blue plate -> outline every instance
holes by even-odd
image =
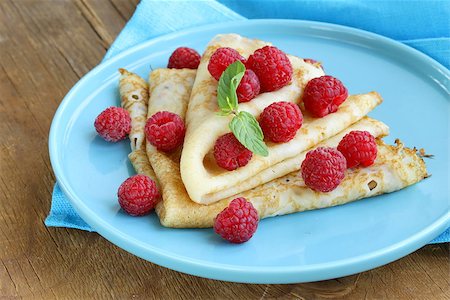
[[[365,31],[323,23],[286,20],[255,20],[220,24],[183,31],[148,41],[110,59],[98,66],[81,79],[66,96],[55,115],[51,128],[49,142],[51,162],[58,182],[81,217],[104,237],[120,247],[144,259],[171,269],[207,278],[250,283],[290,283],[323,280],[353,274],[383,265],[410,253],[426,244],[450,225],[449,200],[449,71],[435,61],[413,49],[391,40]],[[116,193],[118,186],[134,172],[126,157],[130,150],[128,140],[111,145],[97,137],[93,124],[95,117],[108,106],[119,105],[117,68],[126,68],[146,78],[151,68],[165,67],[172,51],[179,46],[193,47],[201,53],[214,34],[231,32],[269,41],[290,54],[317,59],[323,62],[326,72],[341,79],[352,94],[377,90],[384,98],[384,103],[370,114],[391,126],[390,142],[399,137],[409,146],[423,147],[436,157],[425,162],[432,177],[398,192],[372,198],[341,206],[262,220],[257,232],[250,241],[241,245],[231,245],[218,238],[211,229],[171,229],[162,227],[155,214],[143,217],[129,217],[119,209]]]

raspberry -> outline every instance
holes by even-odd
[[[239,103],[243,102],[247,102],[251,100],[257,96],[259,94],[260,90],[260,83],[258,78],[254,72],[252,70],[248,69],[249,70],[246,70],[244,75],[241,81],[236,90],[238,98]]]
[[[310,80],[307,84],[304,91],[303,100],[306,109],[315,117],[321,117],[336,112],[338,108],[346,99],[348,95],[348,91],[341,81],[331,76],[326,75]]]
[[[109,142],[116,142],[125,139],[131,130],[131,118],[129,114],[125,109],[118,107],[109,107],[99,114],[95,120],[94,126],[99,135],[105,140]]]
[[[160,196],[158,190],[154,181],[147,176],[141,174],[130,177],[121,184],[118,190],[118,200],[120,205],[124,211],[133,216],[140,216],[149,213],[155,206],[159,200]]]
[[[239,52],[234,49],[226,47],[218,48],[212,55],[208,64],[208,70],[213,77],[217,80],[219,80],[221,75],[227,67],[235,61],[239,60],[245,64],[246,61],[245,58],[240,55]]]
[[[306,185],[315,191],[324,192],[328,192],[334,190],[340,183],[344,179],[346,167],[346,160],[342,153],[334,148],[320,147],[316,149],[309,151],[301,165],[301,175]]]
[[[160,151],[169,152],[174,150],[183,143],[186,129],[183,121],[177,114],[166,111],[161,111],[156,113],[151,117],[147,121],[145,127],[145,133],[148,141]]]
[[[301,128],[303,120],[303,116],[298,106],[294,103],[281,101],[273,103],[264,109],[260,116],[259,122],[265,137],[266,137],[273,142],[278,143],[288,142],[293,139],[296,134],[297,130]]]
[[[347,168],[352,168],[357,166],[360,164],[365,167],[369,166],[373,164],[377,156],[377,145],[374,137],[369,132],[365,131],[351,131],[350,133],[346,134],[340,142],[337,148],[344,156],[347,162]]]
[[[182,69],[184,68],[193,69],[197,69],[200,62],[201,57],[198,52],[193,49],[186,47],[179,47],[173,52],[169,58],[168,63],[168,68]]]
[[[213,152],[216,162],[219,166],[227,170],[232,171],[240,167],[245,166],[249,162],[252,157],[253,153],[242,145],[231,132],[220,137],[216,141]]]
[[[320,67],[323,71],[324,69],[321,63],[318,61],[314,59],[308,58],[304,58],[304,60],[303,58],[304,62],[311,64],[317,67]]]
[[[262,92],[266,92],[278,90],[289,83],[292,79],[293,69],[290,61],[286,54],[277,48],[272,46],[266,46],[255,51],[249,58],[246,65],[248,68],[253,70],[259,78]]]
[[[242,196],[231,201],[227,208],[218,214],[214,221],[214,231],[226,240],[232,243],[242,243],[248,241],[253,235],[255,233],[258,226],[258,215],[257,211],[253,206],[251,202],[249,202]]]

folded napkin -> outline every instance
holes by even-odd
[[[450,16],[450,6],[440,1],[359,1],[344,0],[324,1],[295,0],[287,1],[265,0],[221,0],[220,3],[212,0],[194,1],[176,1],[142,0],[134,14],[105,55],[105,60],[129,48],[146,40],[168,33],[192,27],[220,22],[236,20],[244,20],[248,18],[273,18],[296,19],[319,21],[345,25],[370,31],[395,39],[411,46],[425,53],[435,59],[448,68],[450,64],[450,30],[448,24]],[[60,188],[55,184],[50,212],[45,221],[45,226],[74,228],[89,231],[93,231],[91,227],[79,217]],[[430,243],[450,242],[450,228],[443,233]]]

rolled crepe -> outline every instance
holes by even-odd
[[[146,175],[156,182],[156,184],[159,190],[160,186],[156,176],[152,167],[147,157],[146,151],[145,150],[137,149],[139,150],[132,151],[128,156],[129,159],[131,163],[137,174],[142,174]]]
[[[121,98],[121,106],[129,112],[131,119],[131,131],[129,135],[131,150],[131,152],[128,156],[131,163],[138,174],[145,174],[155,181],[156,181],[156,176],[148,161],[145,149],[145,134],[144,129],[148,110],[149,92],[149,87],[145,80],[136,74],[123,69],[118,69],[121,74],[119,81],[119,91]]]
[[[146,148],[154,148],[151,144],[146,141],[144,129],[146,119],[158,111],[167,110],[178,114],[184,118],[196,71],[189,69],[158,69],[150,73],[149,79],[150,85],[145,87],[143,83],[144,79],[121,68],[122,77],[120,83],[122,99],[125,99],[123,106],[128,109],[132,118],[132,131],[139,142],[134,150],[128,156],[135,170],[139,174],[145,174],[155,181],[159,189],[160,185],[148,159]],[[144,97],[150,93],[153,97],[153,105],[149,110],[148,103],[149,99],[137,103],[133,101],[128,101],[130,98],[134,100],[133,93],[126,96],[128,91],[137,91],[141,91],[141,96]],[[145,104],[145,115],[142,117],[142,109]],[[133,114],[131,113],[133,106],[135,109]],[[140,122],[144,118],[144,123]],[[139,120],[134,119],[139,118]]]
[[[149,94],[149,90],[147,82],[139,76],[124,69],[118,69],[121,74],[119,82],[119,89],[121,100],[121,106],[129,112],[131,119],[131,130],[129,137],[132,151],[139,149],[144,150],[144,143],[145,139],[144,128],[145,126],[148,108]]]
[[[181,176],[187,192],[192,200],[201,204],[211,204],[229,195],[229,191],[233,193],[243,191],[241,183],[285,160],[295,164],[296,160],[288,160],[343,130],[358,121],[374,108],[383,101],[377,92],[351,96],[339,107],[338,111],[321,118],[313,118],[303,109],[304,118],[303,125],[292,140],[286,143],[277,144],[268,142],[269,154],[266,158],[255,154],[248,164],[233,171],[227,171],[217,166],[211,156],[211,152],[218,137],[230,131],[228,125],[231,120],[232,116],[225,117],[216,115],[218,109],[216,96],[217,82],[209,73],[207,67],[211,55],[218,47],[230,47],[238,50],[244,57],[248,57],[255,50],[267,44],[260,41],[247,39],[235,34],[217,35],[209,44],[201,60],[195,80],[186,116],[187,130],[180,165]],[[262,110],[273,102],[288,101],[300,104],[303,90],[309,80],[324,75],[323,70],[319,67],[304,62],[304,60],[293,56],[288,56],[294,69],[292,83],[274,92],[262,93],[250,102],[239,104],[239,109],[246,111],[258,117]],[[261,181],[253,180],[252,186],[259,185],[286,174],[274,172],[271,176],[257,176]],[[286,169],[293,169],[294,165],[286,166]]]
[[[149,103],[153,104],[148,106],[146,114],[148,119],[159,111],[169,111],[177,114],[184,119],[196,72],[196,70],[188,69],[154,69],[149,76],[149,86],[150,96]],[[136,164],[133,163],[137,172],[152,177],[153,168],[150,162],[158,158],[159,151],[146,140],[145,145],[146,151],[143,158],[142,153],[139,154],[139,161],[135,160]],[[165,159],[171,159],[175,157],[180,157],[180,149],[172,153],[164,154]],[[162,184],[155,175],[161,195],[163,187],[166,183]],[[157,212],[163,204],[161,200],[156,207]],[[164,180],[170,177],[165,175]]]

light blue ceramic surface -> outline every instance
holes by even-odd
[[[329,279],[368,270],[395,260],[423,246],[450,225],[449,200],[449,71],[428,57],[404,45],[371,33],[340,26],[321,23],[286,20],[255,20],[220,24],[175,33],[146,42],[106,61],[94,69],[79,81],[61,103],[52,123],[49,142],[51,162],[58,181],[81,217],[104,237],[125,250],[154,263],[179,271],[208,278],[251,283],[290,283]],[[134,172],[126,157],[130,150],[128,140],[113,145],[97,137],[93,124],[95,117],[108,106],[119,105],[117,68],[126,68],[146,78],[151,68],[165,67],[170,54],[177,46],[190,46],[202,52],[208,42],[215,34],[231,32],[269,41],[290,54],[317,59],[323,62],[326,73],[339,77],[353,94],[377,90],[385,101],[369,115],[388,123],[391,129],[390,142],[399,137],[409,146],[423,147],[436,158],[425,161],[432,177],[401,191],[337,207],[300,213],[262,220],[256,233],[250,241],[241,245],[231,245],[218,238],[211,229],[169,229],[161,226],[155,214],[143,217],[130,217],[120,211],[116,198],[117,187]]]

